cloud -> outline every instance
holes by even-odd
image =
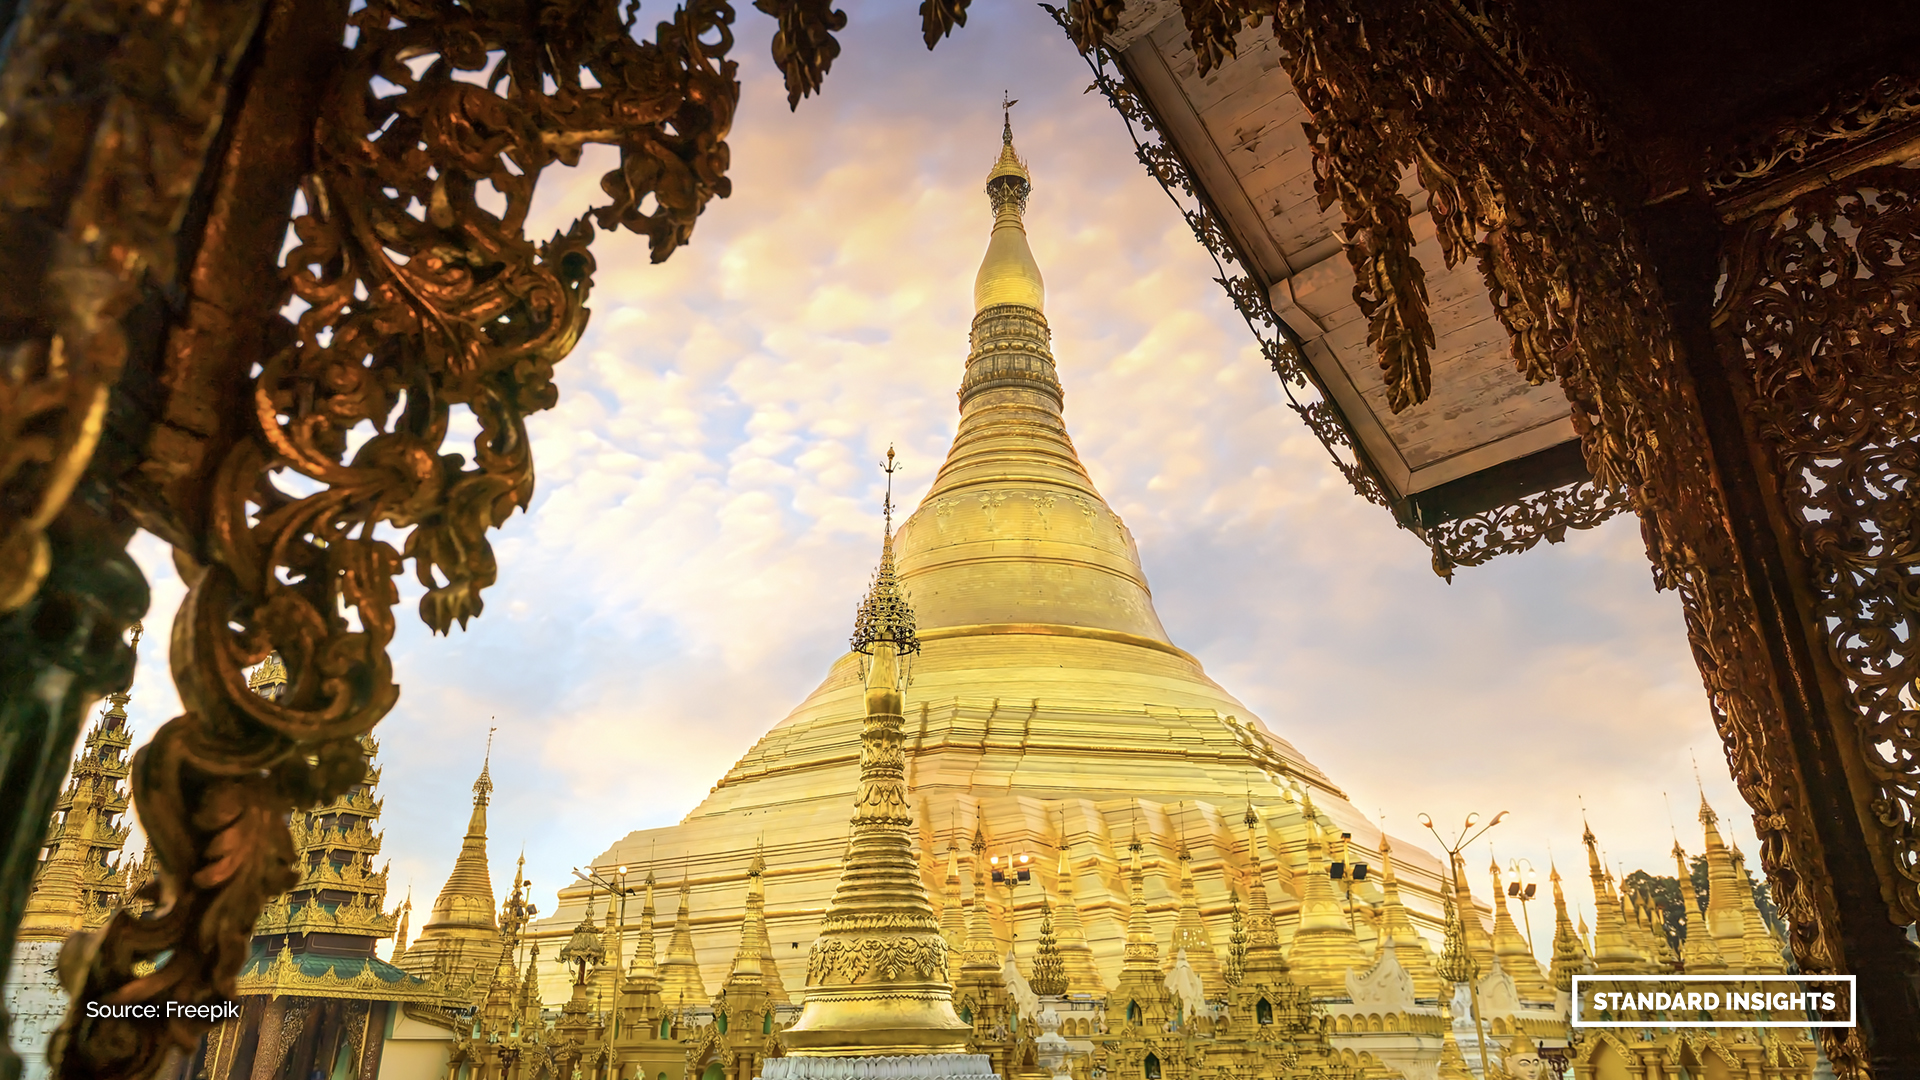
[[[1403,836],[1422,810],[1444,820],[1509,808],[1514,816],[1493,835],[1500,855],[1579,866],[1580,800],[1615,860],[1659,870],[1670,845],[1663,792],[1671,792],[1683,842],[1698,847],[1688,752],[1698,750],[1709,793],[1750,851],[1753,837],[1720,761],[1674,597],[1654,593],[1631,520],[1440,582],[1419,543],[1353,494],[1291,412],[1183,220],[1135,160],[1123,128],[1056,27],[1025,4],[977,4],[969,26],[930,55],[920,50],[912,5],[858,3],[825,92],[790,115],[766,55],[769,21],[749,12],[740,23],[744,98],[732,139],[735,195],[710,206],[689,246],[658,267],[634,236],[601,237],[588,334],[560,371],[561,404],[530,423],[540,479],[533,509],[498,531],[502,576],[471,628],[436,640],[412,616],[408,592],[393,653],[404,697],[382,728],[386,843],[396,891],[437,892],[457,850],[489,726],[494,726],[493,870],[502,888],[521,844],[542,896],[627,830],[677,821],[744,750],[806,694],[840,652],[879,543],[880,457],[898,445],[908,506],[925,491],[953,433],[975,270],[990,222],[981,184],[998,147],[1000,89],[1013,89],[1017,140],[1035,175],[1029,232],[1044,274],[1071,429],[1092,476],[1135,533],[1167,630],[1237,696]],[[544,186],[534,231],[557,229],[595,199],[604,158],[592,160]],[[143,733],[173,711],[157,614],[151,617],[133,715]],[[155,612],[170,611],[182,591],[156,541],[135,548],[157,588]]]

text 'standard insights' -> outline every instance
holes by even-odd
[[[1849,1028],[1855,1026],[1854,976],[1580,976],[1573,978],[1571,1023],[1576,1027],[1750,1027]]]

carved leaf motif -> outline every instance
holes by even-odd
[[[755,0],[755,7],[778,19],[778,28],[772,42],[773,59],[784,75],[790,107],[795,110],[800,99],[819,91],[825,76],[840,51],[840,45],[832,35],[846,27],[847,14],[832,7],[832,0]]]
[[[928,50],[933,49],[940,40],[950,34],[958,26],[964,26],[970,0],[922,0],[920,8],[923,24],[923,37]]]

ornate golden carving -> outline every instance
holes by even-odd
[[[1628,493],[1585,480],[1535,494],[1483,513],[1428,526],[1425,531],[1433,553],[1435,573],[1450,580],[1454,569],[1482,564],[1500,555],[1525,551],[1543,542],[1560,543],[1568,531],[1593,528],[1630,506]]]
[[[214,0],[158,5],[50,0],[20,5],[11,24],[0,95],[0,265],[6,282],[0,368],[0,613],[14,610],[31,598],[51,566],[46,531],[72,492],[103,433],[109,393],[134,347],[123,320],[150,295],[152,284],[174,279],[178,230],[224,113],[228,89],[264,4],[247,0]],[[128,78],[129,69],[147,72],[148,78]]]
[[[496,570],[485,533],[531,499],[533,476],[523,417],[554,404],[553,369],[582,333],[592,264],[586,220],[541,244],[521,235],[537,181],[548,164],[576,161],[586,142],[618,144],[623,163],[601,181],[613,204],[594,212],[602,224],[647,234],[656,262],[684,241],[707,201],[726,192],[727,134],[739,89],[729,59],[731,10],[719,0],[698,0],[639,42],[612,3],[561,4],[530,27],[515,12],[374,0],[351,16],[351,42],[319,113],[313,170],[305,179],[285,277],[304,309],[251,384],[255,428],[223,454],[207,493],[212,531],[175,627],[173,662],[186,713],[165,726],[136,760],[139,806],[162,865],[161,909],[148,919],[116,918],[107,928],[77,1000],[208,1001],[232,996],[256,915],[294,880],[286,813],[335,796],[360,778],[365,764],[357,743],[397,697],[386,652],[398,596],[392,580],[408,558],[427,589],[419,614],[437,632],[477,615]],[[166,1044],[190,1045],[205,1024],[93,1019],[72,1015],[62,1030],[64,1076],[145,1076]],[[273,648],[285,658],[292,682],[276,701],[248,692],[244,670]],[[472,463],[441,448],[453,409],[468,409],[480,423]],[[174,957],[153,976],[136,980],[132,965],[170,948]],[[268,474],[296,472],[315,493],[291,495]],[[375,527],[399,530],[392,544]]]
[[[1752,225],[1732,251],[1717,321],[1724,356],[1745,360],[1746,406],[1754,432],[1767,447],[1777,491],[1800,538],[1828,657],[1847,683],[1881,859],[1883,894],[1899,920],[1920,919],[1920,706],[1913,691],[1920,678],[1920,522],[1914,511],[1912,487],[1920,477],[1920,321],[1910,300],[1920,286],[1920,169],[1881,166],[1803,198]]]
[[[1708,169],[1705,186],[1718,193],[1735,193],[1758,182],[1885,134],[1892,128],[1920,116],[1920,75],[1907,72],[1881,77],[1869,85],[1829,103],[1818,110],[1730,150]]]
[[[886,983],[904,979],[944,982],[948,980],[948,949],[938,934],[884,938],[821,938],[809,953],[807,980],[809,986],[831,983],[857,985],[868,982]]]

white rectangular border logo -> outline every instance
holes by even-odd
[[[1857,977],[1853,975],[1819,976],[1777,975],[1573,975],[1570,1026],[1595,1028],[1854,1028],[1857,1021]],[[1808,984],[1813,983],[1847,983],[1849,990],[1849,1017],[1844,1021],[1820,1021],[1814,1020],[1731,1022],[1705,1021],[1684,1022],[1612,1021],[1588,1021],[1581,1018],[1582,981],[1610,983],[1641,982],[1718,982],[1722,983],[1761,982]]]

